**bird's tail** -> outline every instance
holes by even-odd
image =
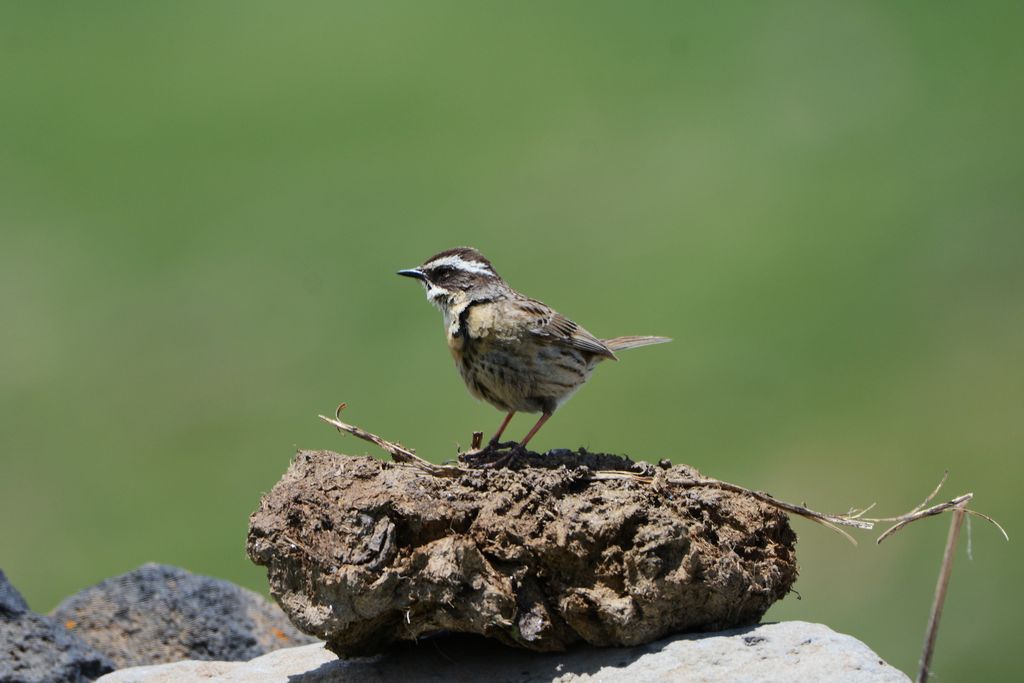
[[[671,338],[656,336],[623,336],[614,338],[601,340],[605,345],[614,352],[650,345],[663,343],[671,341]]]

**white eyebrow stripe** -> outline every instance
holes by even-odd
[[[481,274],[489,274],[493,273],[490,267],[483,263],[472,261],[468,261],[457,255],[449,255],[442,258],[431,261],[423,266],[424,269],[431,269],[439,267],[448,266],[465,272]]]

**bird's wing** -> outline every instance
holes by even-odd
[[[566,346],[607,358],[616,359],[615,355],[609,347],[585,329],[548,306],[541,302],[530,299],[522,302],[520,308],[531,317],[530,333],[539,338],[549,342]]]

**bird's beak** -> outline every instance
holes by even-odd
[[[407,269],[398,271],[397,274],[402,276],[411,277],[420,280],[425,280],[426,278],[425,274],[421,270],[413,268],[415,269]]]

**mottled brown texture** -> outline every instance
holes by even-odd
[[[279,483],[264,497],[250,521],[248,552],[253,561],[267,568],[272,593],[298,628],[328,642],[328,647],[342,656],[377,652],[394,640],[409,640],[444,631],[482,634],[508,644],[540,651],[558,650],[580,641],[600,646],[628,646],[650,642],[676,632],[717,630],[756,623],[772,603],[787,594],[796,577],[795,538],[785,514],[747,497],[713,489],[672,487],[672,478],[696,476],[691,468],[654,469],[654,483],[626,480],[591,480],[591,468],[472,469],[459,478],[434,477],[412,467],[321,451],[299,453]],[[581,460],[606,462],[609,456],[584,455]],[[563,451],[553,461],[573,460]]]

